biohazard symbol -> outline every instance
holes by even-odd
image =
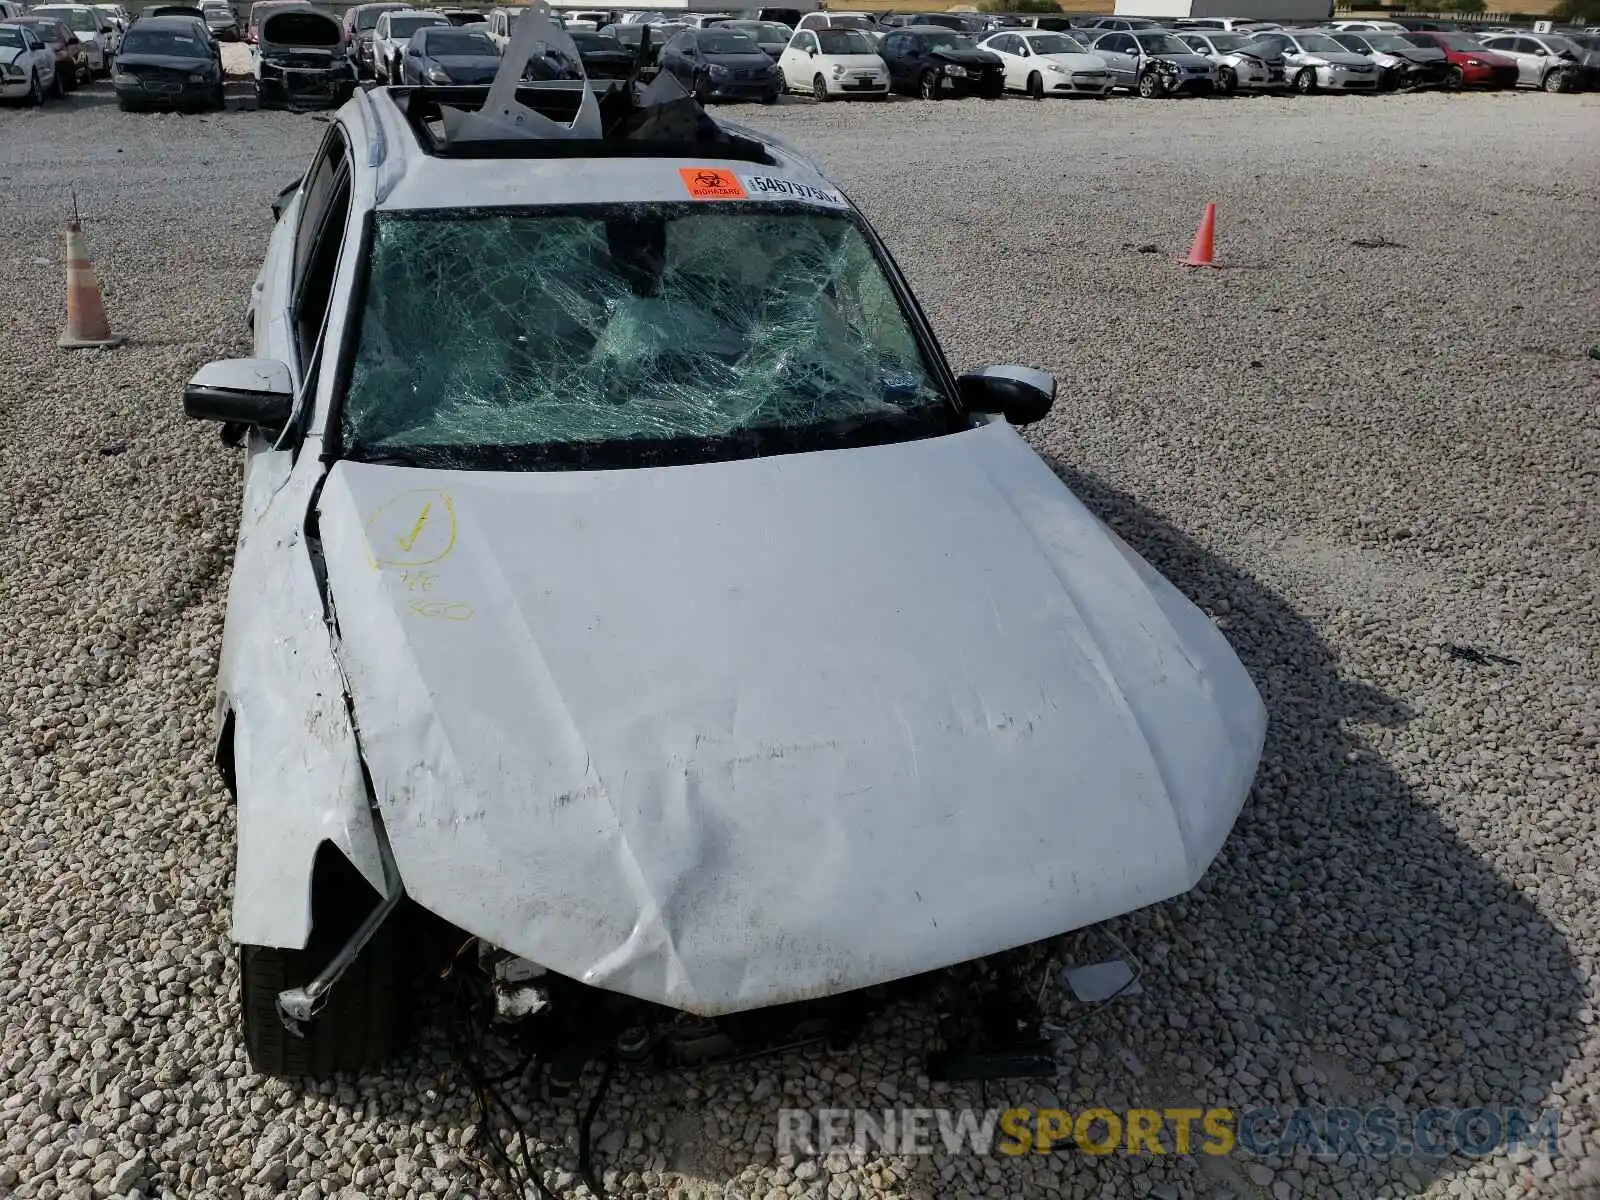
[[[691,198],[698,199],[747,199],[745,190],[736,175],[726,170],[708,167],[680,168],[680,175]]]

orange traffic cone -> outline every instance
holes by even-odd
[[[79,221],[74,218],[66,228],[67,254],[67,328],[58,340],[58,346],[64,348],[107,347],[121,345],[125,339],[121,336],[112,334],[105,311],[100,288],[86,248]]]
[[[1182,265],[1192,267],[1216,267],[1213,257],[1216,207],[1215,203],[1207,203],[1189,255]]]

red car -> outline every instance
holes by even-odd
[[[1516,88],[1519,75],[1518,65],[1512,58],[1487,50],[1471,33],[1423,30],[1400,35],[1418,46],[1438,49],[1444,52],[1448,61],[1459,72],[1458,85],[1483,86],[1494,88]]]

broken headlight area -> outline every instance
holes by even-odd
[[[449,987],[448,1002],[454,1027],[469,1029],[474,1045],[494,1041],[528,1072],[539,1072],[551,1096],[569,1094],[586,1066],[599,1062],[642,1070],[673,1070],[746,1060],[817,1046],[845,1052],[870,1025],[887,1021],[923,1031],[927,1076],[940,1081],[1054,1076],[1058,1070],[1053,1040],[1066,1026],[1048,1019],[1043,1003],[1073,992],[1077,1005],[1068,1025],[1129,992],[1138,972],[1121,958],[1089,968],[1060,966],[1060,939],[866,989],[708,1018],[588,986],[467,936],[438,975]],[[1084,970],[1106,971],[1124,982],[1091,994],[1078,981]]]

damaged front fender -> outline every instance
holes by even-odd
[[[234,563],[218,688],[219,760],[231,764],[237,807],[237,857],[231,937],[235,943],[287,948],[303,948],[312,929],[311,888],[317,850],[324,841],[333,844],[381,895],[387,885],[341,671],[335,658],[306,527],[306,516],[323,469],[315,453],[302,453],[291,466],[290,453],[257,446],[247,461],[243,519]]]

